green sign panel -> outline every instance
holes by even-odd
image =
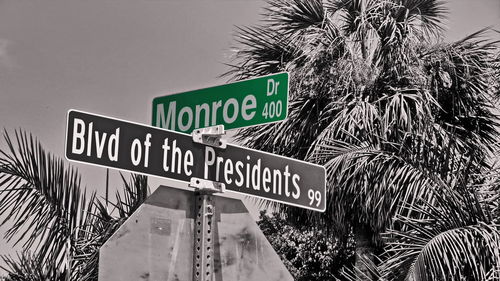
[[[190,133],[195,129],[219,125],[224,125],[225,129],[239,128],[284,120],[287,116],[289,79],[288,72],[280,73],[218,86],[159,97],[153,100],[153,110],[152,122],[154,126],[179,132]]]

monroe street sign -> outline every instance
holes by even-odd
[[[194,142],[190,135],[83,112],[70,110],[68,114],[66,137],[66,157],[70,160],[87,163],[155,176],[189,182],[192,177],[224,183],[227,190],[304,208],[323,212],[326,207],[325,169],[321,166],[260,151],[229,144],[225,149],[221,149]]]
[[[152,120],[154,126],[180,132],[191,133],[194,129],[222,125],[227,129],[238,128],[283,120],[287,117],[288,99],[288,72],[280,73],[218,86],[181,93],[158,97],[153,100],[153,113]]]

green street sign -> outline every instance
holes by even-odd
[[[152,124],[157,127],[187,133],[191,133],[194,129],[220,125],[224,125],[225,129],[239,128],[284,120],[288,113],[288,104],[289,76],[287,72],[275,74],[218,86],[180,93],[154,98],[153,105]]]

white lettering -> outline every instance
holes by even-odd
[[[175,125],[176,107],[176,103],[177,102],[173,101],[169,103],[168,111],[165,119],[164,106],[164,104],[158,104],[157,107],[157,111],[156,126],[167,129],[174,130],[175,130]]]
[[[89,125],[88,129],[88,133],[87,138],[88,138],[87,143],[87,156],[91,156],[92,144],[92,137],[93,127],[93,123],[92,121]]]
[[[186,151],[184,158],[184,171],[187,176],[189,176],[192,174],[192,170],[191,169],[193,165],[193,162],[194,160],[192,151],[188,150],[189,151]]]
[[[257,105],[255,96],[251,95],[247,95],[244,99],[243,101],[241,113],[244,120],[251,120],[254,116],[256,112],[255,110]],[[248,110],[253,110],[249,114]]]
[[[217,157],[216,170],[216,179],[217,183],[219,181],[220,167],[221,165],[220,164],[225,160],[221,157]]]
[[[233,164],[231,160],[226,160],[225,164],[224,165],[224,178],[227,184],[231,184],[232,180],[227,176],[229,176],[233,174]]]
[[[144,166],[145,167],[147,168],[148,166],[149,157],[148,159],[149,152],[149,149],[151,145],[150,138],[151,140],[151,135],[149,132],[146,136],[146,139],[144,143],[145,149]]]
[[[139,164],[142,157],[142,152],[141,143],[139,139],[134,139],[134,140],[131,147],[131,157],[132,163],[135,167],[136,166]]]
[[[300,188],[298,184],[299,179],[300,181],[300,176],[296,174],[295,173],[292,177],[292,181],[293,185],[295,188],[295,192],[292,192],[292,197],[295,199],[299,199],[300,195]]]
[[[289,166],[287,166],[289,165],[285,166],[285,172],[283,174],[285,177],[284,181],[285,185],[285,194],[288,198],[290,195],[290,193],[288,189],[288,180],[290,175],[289,170]]]
[[[223,111],[223,118],[225,122],[230,124],[234,122],[237,119],[239,111],[238,113],[238,109],[239,110],[238,106],[238,102],[236,99],[232,98],[231,98],[224,104]],[[233,107],[233,115],[230,117],[228,116],[229,112],[228,113],[229,109],[228,109],[231,104]]]
[[[111,134],[108,145],[108,154],[110,161],[114,161],[114,162],[118,161],[118,154],[119,142],[120,128],[118,128],[115,130],[115,134]]]
[[[270,188],[267,184],[271,182],[271,173],[270,169],[266,167],[265,169],[264,167],[262,181],[264,191],[266,192],[270,192]]]
[[[168,139],[167,137],[164,141],[164,144],[162,145],[163,151],[163,168],[165,172],[167,172],[169,171],[168,160],[167,161],[168,156],[168,152],[170,149],[170,147],[168,143]]]
[[[191,108],[186,106],[182,108],[179,114],[178,123],[178,127],[181,131],[185,131],[189,130],[192,124],[193,118],[193,113]],[[184,115],[187,114],[187,121],[188,122],[184,123]]]
[[[83,120],[76,118],[74,120],[73,134],[72,149],[72,153],[77,154],[82,154],[84,151],[85,143],[84,139],[85,131],[85,124]]]
[[[176,140],[174,140],[173,143],[172,147],[171,166],[172,172],[175,172],[176,162],[176,157],[177,159],[177,173],[180,174],[181,172],[181,164],[182,160],[181,158],[182,156],[180,148],[179,149],[176,145]]]
[[[281,171],[277,169],[274,169],[273,172],[273,193],[276,194],[281,195],[282,191],[281,184],[282,182],[281,177]]]
[[[254,190],[260,190],[260,177],[261,163],[261,159],[257,159],[257,164],[253,166],[252,170],[251,175],[252,186]]]
[[[204,178],[207,179],[208,179],[208,166],[212,166],[215,162],[215,151],[212,147],[206,146],[205,149],[205,153],[204,174]]]
[[[200,120],[201,110],[204,110],[205,114],[204,119],[204,126],[202,127],[209,127],[209,123],[210,113],[209,105],[206,103],[204,103],[200,105],[196,105],[195,112],[195,128],[200,128]]]
[[[235,184],[239,187],[241,187],[243,185],[244,181],[244,177],[241,169],[242,169],[244,165],[243,162],[239,161],[237,161],[235,167],[236,167],[236,171],[239,177],[239,180],[235,180]]]
[[[275,81],[272,79],[268,79],[267,82],[267,96],[269,96],[273,95],[275,87]]]
[[[97,151],[97,157],[100,158],[101,158],[103,153],[105,141],[107,136],[107,133],[103,133],[100,139],[99,138],[99,134],[96,130],[95,134],[95,138]]]
[[[221,107],[222,102],[220,100],[216,102],[213,102],[212,105],[212,126],[218,125],[217,124],[217,110],[220,106]]]

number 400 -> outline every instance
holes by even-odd
[[[264,108],[262,112],[262,116],[266,119],[270,118],[279,117],[281,116],[283,107],[282,105],[282,101],[280,100],[276,101],[267,102],[265,103]]]

